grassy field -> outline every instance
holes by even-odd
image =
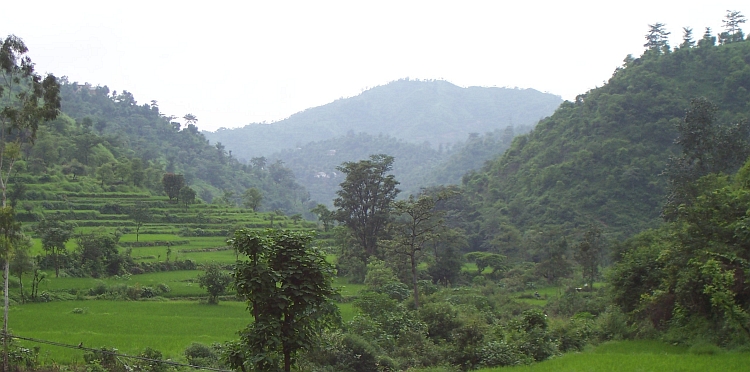
[[[76,346],[81,342],[87,347],[114,347],[127,354],[137,354],[147,347],[151,347],[162,352],[166,358],[180,359],[185,348],[193,342],[208,344],[236,339],[238,331],[244,328],[252,319],[243,301],[222,301],[218,306],[202,304],[195,301],[61,301],[46,303],[35,303],[13,306],[9,315],[9,326],[14,335],[52,341]],[[52,361],[60,363],[82,362],[83,351],[46,345],[42,345],[42,362],[49,365]],[[343,321],[351,320],[357,312],[350,304],[339,304]],[[37,345],[27,341],[18,341],[21,345],[32,347]]]
[[[690,353],[687,347],[674,346],[655,341],[618,341],[603,344],[582,353],[572,353],[544,362],[526,366],[484,369],[478,370],[482,372],[596,372],[600,371],[623,372],[666,372],[670,371],[693,372],[704,372],[747,371],[750,358],[750,353],[738,353],[698,354]]]
[[[201,304],[195,301],[134,302],[120,301],[62,301],[58,302],[28,304],[12,307],[9,317],[9,326],[14,334],[75,345],[81,342],[88,347],[114,347],[125,353],[138,353],[148,346],[161,351],[166,357],[179,358],[184,349],[192,342],[210,343],[226,341],[236,338],[236,332],[248,324],[251,318],[243,302],[222,302],[217,306]],[[82,352],[64,348],[42,345],[42,356],[60,363],[82,361]],[[75,308],[82,309],[83,313],[74,313]],[[27,342],[21,344],[34,346]]]

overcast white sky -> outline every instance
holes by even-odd
[[[157,100],[163,114],[181,116],[191,112],[198,117],[201,130],[243,126],[252,122],[275,122],[304,109],[359,94],[364,89],[407,77],[414,79],[443,79],[460,86],[487,86],[533,88],[570,99],[604,83],[627,54],[641,55],[648,24],[663,22],[672,34],[672,45],[679,45],[683,26],[693,27],[696,40],[701,37],[706,26],[720,33],[726,10],[750,11],[747,0],[741,1],[518,1],[516,5],[506,1],[254,1],[57,1],[11,1],[0,6],[0,38],[12,33],[25,40],[38,71],[68,76],[69,80],[107,86],[112,90],[132,92],[139,104]]]

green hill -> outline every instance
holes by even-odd
[[[239,196],[249,188],[256,188],[264,194],[260,210],[281,210],[288,214],[305,212],[310,208],[305,204],[309,198],[306,190],[296,182],[291,171],[280,164],[243,164],[221,145],[210,145],[192,122],[183,128],[159,111],[158,102],[139,104],[130,92],[110,92],[107,87],[95,87],[70,82],[63,78],[61,82],[62,113],[56,120],[39,126],[37,144],[27,149],[24,166],[31,176],[89,178],[98,180],[98,190],[78,189],[69,191],[104,192],[149,191],[157,195],[164,195],[161,178],[165,172],[184,174],[185,183],[197,192],[197,196],[207,202],[224,197],[229,203],[240,204]]]
[[[451,144],[463,140],[471,133],[484,133],[511,125],[532,125],[540,119],[549,115],[561,102],[560,97],[530,89],[517,89],[477,87],[461,88],[445,81],[426,81],[400,80],[368,90],[357,96],[332,102],[326,105],[305,110],[286,119],[272,124],[252,124],[236,129],[221,129],[215,132],[203,132],[212,143],[221,143],[239,158],[248,160],[253,157],[265,156],[286,149],[299,147],[310,142],[326,140],[354,133],[364,132],[374,135],[382,134],[417,144],[428,143],[436,149],[441,144]]]
[[[394,157],[393,173],[399,182],[402,196],[416,194],[424,187],[453,184],[460,184],[463,175],[472,170],[479,169],[487,161],[503,153],[509,147],[515,131],[510,126],[502,131],[498,130],[480,135],[476,133],[470,134],[466,141],[457,142],[452,146],[442,146],[437,150],[425,143],[416,144],[385,135],[376,136],[365,133],[351,134],[323,141],[312,142],[293,149],[284,150],[269,156],[273,160],[280,160],[294,172],[296,178],[310,193],[311,199],[331,206],[338,186],[344,179],[336,168],[344,162],[366,159],[372,154],[387,154]],[[517,128],[518,132],[529,132],[530,126]]]
[[[507,152],[478,171],[464,177],[464,187],[469,198],[481,210],[484,242],[516,245],[521,238],[520,232],[560,230],[569,232],[592,223],[602,226],[613,236],[627,236],[659,223],[661,206],[665,196],[666,179],[660,176],[669,157],[677,151],[674,142],[676,134],[675,125],[683,119],[691,98],[703,96],[719,106],[718,120],[726,124],[748,119],[750,110],[750,42],[740,42],[717,46],[709,39],[699,41],[699,46],[679,48],[673,51],[649,50],[639,58],[628,56],[605,85],[581,95],[573,102],[564,102],[551,117],[543,120],[527,135],[516,138]]]
[[[384,135],[375,136],[364,133],[358,133],[327,140],[309,143],[295,149],[285,150],[271,156],[271,159],[279,159],[294,172],[296,177],[309,191],[312,200],[331,206],[340,184],[344,179],[344,175],[335,168],[345,162],[366,159],[373,154],[387,154],[395,157],[393,172],[400,184],[402,194],[416,193],[423,184],[424,178],[447,156],[447,152],[436,150],[425,144],[415,144]]]

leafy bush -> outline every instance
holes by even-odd
[[[11,368],[11,370],[34,370],[39,364],[38,357],[40,349],[38,346],[31,349],[11,344],[11,346],[8,352],[9,365],[17,368]]]
[[[126,370],[125,366],[118,360],[115,354],[119,352],[118,349],[102,347],[98,350],[84,353],[84,359],[91,371],[100,371],[102,370],[110,372],[125,372]]]
[[[631,332],[630,328],[627,323],[627,316],[621,311],[619,307],[612,305],[614,306],[608,306],[605,311],[596,318],[596,325],[600,340],[604,341],[609,340],[619,340],[630,336]]]
[[[406,285],[400,282],[391,282],[384,285],[380,288],[380,292],[386,294],[391,298],[395,300],[400,302],[404,300],[409,297],[411,293],[410,288]]]
[[[428,337],[435,339],[449,340],[454,329],[461,325],[458,316],[458,310],[451,304],[444,302],[425,303],[419,310],[419,319],[427,325],[428,333]]]
[[[137,371],[150,372],[164,372],[170,369],[168,365],[159,361],[162,360],[162,354],[160,351],[147,347],[143,352],[138,355],[140,357],[149,359],[150,360],[139,359],[134,363],[133,370]]]
[[[577,351],[582,351],[585,345],[588,344],[595,334],[595,326],[593,317],[589,316],[590,317],[575,317],[569,320],[564,326],[554,329],[553,333],[558,340],[559,346],[559,350],[562,352]]]
[[[153,288],[149,287],[143,287],[142,290],[141,297],[144,298],[152,298],[157,296],[157,294],[156,292]]]
[[[548,332],[544,329],[537,327],[526,332],[517,340],[519,349],[520,350],[535,361],[543,361],[558,353],[558,345]]]
[[[503,341],[491,341],[483,346],[480,352],[480,365],[484,367],[495,367],[510,366],[530,363],[529,358],[516,347]]]
[[[89,295],[96,296],[102,295],[106,293],[108,289],[106,284],[102,281],[97,281],[94,287],[92,287],[89,291]]]
[[[203,344],[194,342],[185,349],[184,354],[189,364],[196,366],[202,366],[207,367],[214,366],[218,361],[218,355],[213,348]]]
[[[167,284],[163,283],[159,283],[156,288],[159,294],[167,293],[171,291],[171,289]]]

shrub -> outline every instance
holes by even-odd
[[[11,347],[8,351],[9,364],[12,366],[10,370],[37,370],[34,368],[39,366],[38,360],[39,347],[35,347],[31,349],[25,347],[21,347],[11,344]]]
[[[197,366],[201,366],[205,367],[212,366],[216,364],[218,360],[218,356],[216,352],[210,347],[206,345],[199,343],[194,342],[186,348],[184,352],[186,358],[189,364]]]
[[[400,282],[391,282],[386,284],[381,287],[379,292],[383,293],[387,295],[391,298],[395,300],[400,302],[404,300],[409,297],[411,293],[410,288],[406,285]]]
[[[558,353],[558,346],[549,333],[545,330],[538,327],[524,333],[518,345],[520,350],[535,361],[542,361]]]
[[[619,340],[628,337],[630,334],[630,329],[627,324],[627,316],[616,306],[609,306],[596,320],[596,326],[600,340],[604,341],[609,340]]]
[[[582,351],[584,347],[590,340],[594,334],[595,327],[593,319],[590,317],[575,317],[571,319],[562,327],[555,329],[554,333],[558,339],[559,345],[559,350],[562,352],[575,351]]]
[[[140,357],[149,359],[150,360],[141,359],[136,361],[133,367],[134,371],[153,372],[164,372],[168,370],[169,366],[166,364],[159,361],[162,360],[162,354],[160,351],[147,347],[143,352],[138,355]]]
[[[153,288],[149,287],[143,287],[142,290],[141,297],[144,298],[152,298],[156,296],[157,294],[155,290]]]
[[[161,294],[170,292],[171,290],[171,289],[167,284],[163,283],[159,283],[156,288],[158,292],[159,293]]]
[[[518,348],[503,341],[491,341],[483,346],[480,352],[480,365],[484,367],[495,367],[510,366],[524,364],[528,364],[530,361],[528,357],[517,349]]]
[[[428,337],[435,339],[449,340],[452,332],[456,328],[461,324],[458,318],[458,311],[450,304],[445,302],[425,303],[419,310],[419,314],[420,320],[424,322],[427,326],[428,332]]]
[[[84,353],[84,359],[88,366],[87,370],[94,371],[123,372],[126,371],[124,366],[117,358],[115,354],[119,352],[118,349],[102,347],[101,349],[94,351]]]
[[[96,296],[105,294],[107,291],[107,287],[105,283],[101,281],[97,281],[95,285],[95,286],[90,289],[89,290],[89,295]]]

